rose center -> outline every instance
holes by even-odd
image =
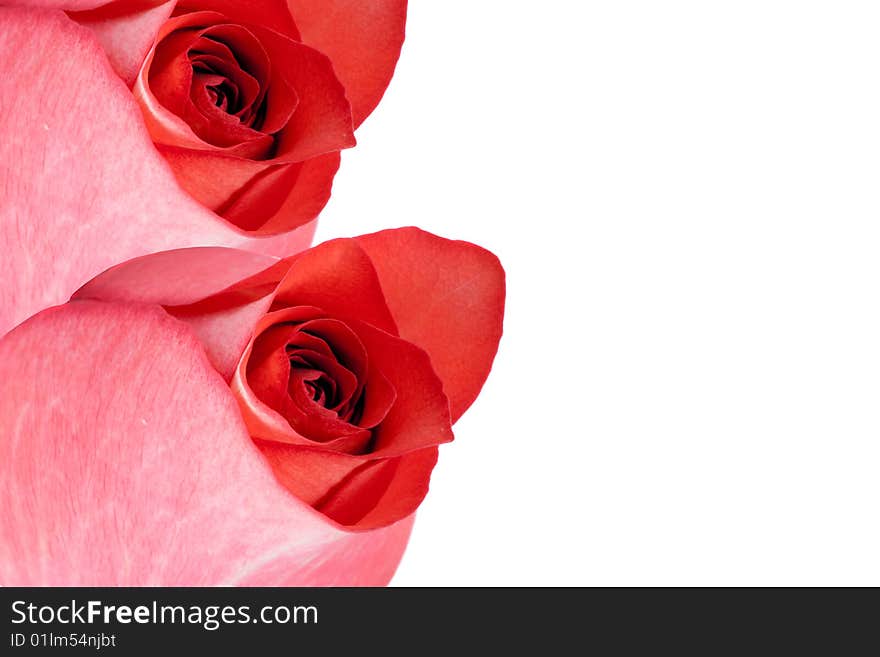
[[[192,52],[193,87],[194,101],[198,107],[200,103],[199,93],[203,93],[206,101],[224,113],[236,117],[242,125],[258,130],[263,116],[261,95],[258,81],[249,73],[239,67],[237,62],[219,59],[206,53]]]
[[[288,343],[285,349],[290,367],[290,374],[288,382],[288,395],[294,403],[316,405],[332,412],[341,420],[353,424],[357,423],[362,413],[364,397],[364,388],[360,373],[352,371],[346,363],[339,360],[335,354],[316,351],[310,341],[315,337],[301,333],[302,341]]]
[[[234,114],[240,110],[239,91],[233,82],[229,80],[206,71],[199,71],[195,68],[196,78],[201,78],[210,99],[216,107],[229,114]]]
[[[337,387],[334,381],[324,373],[316,370],[311,370],[307,368],[301,368],[299,376],[307,390],[310,391],[312,401],[324,407],[331,407],[337,403]],[[298,367],[291,361],[291,366],[295,368]]]

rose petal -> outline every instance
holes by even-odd
[[[166,0],[4,0],[4,4],[8,6],[13,6],[34,8],[41,9],[59,9],[67,11],[82,11],[94,9],[109,4],[120,5],[133,10],[140,8],[162,4]]]
[[[222,156],[193,150],[160,146],[159,150],[177,175],[179,184],[203,204],[254,236],[270,236],[297,229],[313,221],[320,213],[330,198],[334,176],[340,164],[340,153],[334,153],[299,164],[275,165],[270,162],[260,162]]]
[[[278,263],[277,259],[240,250],[217,248],[202,248],[161,252],[132,260],[110,269],[88,283],[74,295],[74,299],[133,302],[170,306],[170,312],[190,325],[203,344],[211,362],[226,379],[230,379],[252,334],[252,328],[270,306],[271,298],[281,274],[272,267]],[[281,265],[281,270],[286,271],[287,265]]]
[[[433,369],[429,356],[420,348],[403,340],[361,322],[352,322],[350,326],[355,330],[365,346],[370,357],[371,366],[379,368],[396,392],[396,399],[379,426],[373,430],[373,447],[370,455],[377,458],[396,456],[453,440],[448,400],[443,391],[442,383]]]
[[[241,287],[243,282],[268,269],[279,262],[276,258],[241,250],[215,247],[205,247],[168,251],[147,255],[113,267],[95,278],[77,291],[73,298],[131,302],[169,306],[182,306],[196,303],[235,286]],[[264,290],[263,296],[274,289]]]
[[[305,448],[301,446],[256,440],[257,444],[271,465],[279,482],[303,500],[313,505],[336,522],[358,530],[376,529],[393,523],[398,519],[410,516],[418,507],[428,491],[430,476],[438,456],[438,448],[432,447],[417,451],[398,458],[379,460]]]
[[[382,585],[390,579],[404,549],[412,522],[411,518],[380,531],[353,533],[341,529],[283,490],[247,434],[227,386],[207,362],[196,338],[181,324],[155,307],[76,302],[39,314],[0,341],[0,502],[0,582],[15,586]]]
[[[380,497],[364,515],[352,523],[345,523],[341,521],[355,518],[366,505],[358,502],[351,509],[347,505],[366,493],[363,486],[372,472],[363,472],[346,480],[319,503],[319,510],[342,524],[348,524],[359,529],[367,529],[385,526],[411,514],[417,509],[428,492],[431,474],[438,459],[439,451],[437,447],[430,447],[392,460],[394,467],[392,476],[381,472],[389,481],[384,490],[373,488],[374,492],[380,492]],[[370,468],[383,467],[371,464]]]
[[[369,463],[369,459],[303,445],[254,438],[254,442],[261,451],[281,484],[288,490],[293,491],[297,498],[310,505],[314,505],[329,493],[332,488],[359,468]]]
[[[502,332],[505,297],[505,274],[496,256],[482,248],[466,242],[447,240],[415,228],[403,228],[356,238],[357,242],[368,254],[379,277],[384,295],[402,337],[426,350],[450,400],[453,423],[459,418],[476,398],[490,371]]]
[[[373,365],[369,369],[366,382],[363,412],[358,425],[367,428],[373,428],[383,421],[397,400],[397,393],[388,379],[377,366]]]
[[[315,508],[342,525],[354,526],[367,515],[380,501],[394,478],[400,459],[387,459],[376,461],[370,461],[355,469],[341,481],[336,484],[319,500],[314,504]]]
[[[340,165],[340,153],[330,153],[299,164],[280,165],[255,176],[222,206],[223,215],[237,225],[261,235],[271,235],[294,229],[314,220],[321,212],[330,198],[334,177]]]
[[[274,306],[315,306],[325,311],[328,316],[344,320],[356,320],[369,323],[387,332],[396,334],[397,330],[385,300],[373,263],[354,239],[337,239],[318,245],[297,257],[278,289]]]
[[[239,246],[266,253],[295,253],[309,243],[315,225],[269,240],[255,240],[196,203],[181,190],[144,130],[140,113],[125,86],[111,70],[101,48],[91,33],[59,13],[0,7],[0,60],[14,62],[0,79],[0,114],[5,118],[0,129],[0,250],[3,254],[4,277],[0,283],[0,334],[41,309],[64,301],[84,283],[113,265],[147,253],[184,247],[216,245]]]
[[[355,127],[359,126],[378,104],[392,77],[404,39],[407,7],[407,0],[287,0],[304,43],[312,46],[329,57],[351,103]]]
[[[274,76],[281,76],[288,86],[296,92],[299,102],[286,128],[279,133],[276,160],[286,162],[300,162],[318,156],[352,147],[356,144],[351,107],[346,96],[346,90],[337,78],[331,62],[324,53],[259,25],[249,24],[249,28],[265,48],[273,65]]]
[[[169,55],[156,57],[162,53],[154,49],[148,53],[132,89],[133,94],[142,109],[144,121],[152,138],[157,144],[211,150],[224,151],[223,147],[209,144],[198,137],[184,119],[174,113],[175,107],[166,107],[154,93],[151,84],[154,61],[161,69]],[[209,12],[198,12],[191,14],[173,17],[162,25],[156,38],[157,43],[166,41],[174,32],[190,28],[199,28],[211,23],[223,20],[222,15]],[[177,70],[177,77],[187,75],[188,71]],[[180,47],[171,49],[180,53]],[[174,85],[169,83],[173,90]],[[167,96],[164,100],[168,102]]]
[[[156,37],[161,26],[171,14],[175,4],[174,0],[130,0],[132,1],[112,2],[94,10],[71,13],[72,18],[93,31],[104,49],[111,64],[119,76],[130,86],[134,83],[141,66]]]
[[[223,14],[230,22],[244,24],[258,24],[294,39],[299,40],[300,36],[284,0],[260,0],[256,2],[240,0],[178,0],[177,5],[177,13],[197,11],[213,11]]]

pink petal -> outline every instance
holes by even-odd
[[[227,289],[273,266],[279,261],[275,258],[242,250],[213,247],[205,247],[161,252],[134,259],[111,268],[82,287],[73,297],[80,299],[132,302],[170,306],[181,306],[196,303]]]
[[[92,34],[61,13],[0,7],[0,60],[13,63],[0,78],[0,113],[4,118],[0,133],[0,247],[3,256],[3,276],[0,285],[0,334],[45,307],[62,303],[84,283],[113,265],[147,253],[191,246],[239,246],[262,253],[288,255],[308,246],[315,228],[313,223],[287,234],[271,238],[252,238],[192,200],[179,186],[149,139],[139,111],[127,88],[111,69],[102,50]]]
[[[5,585],[159,585],[380,585],[388,582],[401,556],[411,528],[412,517],[383,530],[348,533],[284,491],[246,432],[229,388],[209,364],[196,339],[185,326],[156,307],[81,301],[41,313],[0,340],[0,531],[0,580]]]
[[[139,2],[116,2],[91,11],[72,13],[72,18],[92,30],[103,47],[112,66],[117,73],[129,86],[133,84],[147,53],[153,45],[160,27],[168,18],[174,9],[175,0],[155,1],[148,0]]]
[[[72,298],[143,303],[173,307],[170,312],[185,321],[200,339],[212,364],[225,378],[230,379],[252,334],[252,328],[269,307],[280,273],[274,275],[272,268],[280,262],[275,258],[235,249],[205,247],[161,252],[134,259],[112,268],[83,286]]]

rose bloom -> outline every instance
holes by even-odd
[[[404,37],[407,0],[369,0],[355,3],[338,0],[179,0],[175,2],[148,2],[128,0],[71,15],[95,31],[120,75],[131,84],[152,138],[170,165],[182,187],[196,199],[242,229],[259,234],[274,234],[292,230],[313,220],[329,199],[332,181],[340,162],[340,151],[355,145],[354,130],[376,106],[391,78]]]
[[[117,266],[90,282],[65,306],[37,315],[0,341],[0,487],[8,513],[0,522],[0,580],[5,584],[384,584],[391,577],[406,543],[414,512],[425,496],[440,444],[453,440],[451,426],[475,399],[490,369],[501,333],[504,302],[504,274],[495,256],[472,244],[448,241],[412,228],[333,241],[281,261],[242,251],[210,248],[159,253]]]

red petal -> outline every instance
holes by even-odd
[[[131,87],[134,82],[146,55],[152,47],[161,26],[170,16],[175,4],[173,0],[135,0],[128,2],[115,2],[91,11],[73,13],[70,17],[92,30],[103,47],[112,66],[119,76]]]
[[[450,400],[453,421],[457,420],[476,398],[490,371],[502,332],[505,297],[505,275],[497,257],[482,248],[466,242],[446,240],[415,228],[406,228],[381,232],[355,239],[369,255],[379,277],[386,300],[402,337],[426,350]]]
[[[166,107],[153,92],[151,85],[154,61],[160,69],[167,65],[168,52],[164,57],[154,48],[148,54],[138,75],[132,90],[133,95],[139,102],[147,128],[152,138],[157,144],[222,151],[223,148],[209,144],[199,138],[180,116],[174,113],[175,107]],[[157,36],[157,42],[163,42],[177,31],[185,29],[202,27],[212,19],[221,20],[221,15],[205,12],[200,12],[183,16],[176,16],[162,25]],[[176,72],[179,77],[189,75],[189,69],[181,70],[178,64]],[[175,85],[168,83],[172,90]],[[164,71],[167,76],[171,71]],[[169,100],[166,94],[165,102]]]
[[[400,459],[387,459],[364,463],[335,485],[315,504],[315,508],[341,524],[349,526],[355,525],[367,515],[379,503],[395,476]]]
[[[297,444],[255,438],[254,442],[261,451],[281,484],[296,495],[298,499],[312,506],[328,494],[332,487],[369,462],[366,458]]]
[[[359,126],[378,104],[392,77],[404,39],[407,7],[407,0],[287,0],[303,41],[329,56],[351,104],[355,127]]]
[[[275,159],[284,162],[299,162],[321,155],[355,146],[354,129],[351,107],[346,97],[346,90],[337,78],[331,62],[324,54],[313,48],[283,36],[271,30],[252,24],[249,28],[265,48],[273,65],[273,76],[281,76],[288,86],[296,92],[299,102],[286,128],[278,134],[278,151]]]
[[[23,7],[39,9],[58,9],[68,11],[83,11],[95,9],[109,4],[120,5],[126,8],[137,9],[161,4],[166,0],[4,0],[4,5],[15,7]]]
[[[431,473],[438,459],[439,450],[436,446],[408,454],[393,460],[396,464],[393,476],[374,507],[354,525],[359,529],[366,529],[385,526],[399,518],[406,517],[413,513],[421,503],[428,491]],[[349,488],[354,482],[348,482],[322,501],[320,510],[332,517],[332,511],[348,498],[359,493],[356,487]]]
[[[299,40],[299,34],[284,0],[261,0],[254,2],[239,0],[178,0],[176,13],[199,11],[214,11],[222,14],[228,18],[230,22],[242,24],[257,24],[271,29],[291,38]]]
[[[278,165],[235,158],[228,158],[210,153],[184,149],[159,147],[177,176],[180,185],[202,203],[244,230],[253,231],[253,235],[271,235],[296,229],[314,220],[329,200],[334,176],[339,167],[340,155],[335,153],[310,160],[301,164]]]
[[[329,316],[347,321],[357,320],[369,323],[385,331],[396,334],[397,329],[387,306],[372,261],[353,239],[338,239],[318,245],[297,257],[287,275],[279,287],[274,306],[314,306],[325,311]]]
[[[0,79],[0,162],[15,163],[0,173],[3,200],[0,204],[0,250],[3,254],[4,277],[0,283],[0,334],[40,309],[63,302],[83,284],[112,265],[149,253],[182,247],[215,245],[240,246],[266,253],[292,254],[309,243],[314,226],[268,240],[255,240],[199,205],[181,190],[145,132],[140,114],[127,88],[111,70],[101,48],[89,31],[60,14],[20,9],[0,8],[0,60],[17,62]]]
[[[366,347],[371,366],[379,369],[396,392],[396,400],[378,427],[373,430],[373,457],[392,457],[452,441],[453,436],[449,411],[449,403],[444,393],[441,381],[434,371],[429,357],[422,349],[402,339],[392,336],[362,322],[353,322],[350,327],[355,330]]]
[[[257,440],[257,444],[271,465],[280,483],[293,492],[301,499],[315,506],[334,521],[357,530],[366,530],[393,525],[401,518],[410,517],[427,494],[431,473],[437,461],[438,449],[433,446],[398,458],[378,460],[306,448],[296,445]]]
[[[253,180],[248,187],[237,195],[233,203],[225,208],[224,213],[238,225],[245,226],[244,217],[257,216],[265,194],[278,194],[282,199],[280,206],[259,228],[258,233],[268,235],[291,230],[310,222],[318,216],[329,200],[335,175],[340,165],[341,157],[338,152],[313,158],[299,165],[289,165],[280,167],[271,173]]]
[[[156,308],[92,302],[77,302],[42,313],[0,341],[0,492],[4,511],[0,516],[0,581],[11,586],[199,586],[222,585],[275,586],[382,585],[391,578],[407,541],[412,519],[374,532],[349,533],[284,491],[245,431],[229,389],[205,359],[198,342],[183,325]]]

